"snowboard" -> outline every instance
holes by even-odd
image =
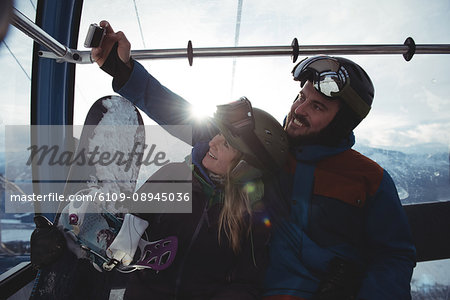
[[[122,224],[122,217],[127,211],[127,200],[134,191],[140,167],[139,159],[144,153],[145,135],[142,118],[134,106],[127,100],[118,96],[109,96],[99,99],[91,108],[86,119],[75,156],[85,163],[79,164],[76,160],[70,169],[64,193],[68,197],[72,197],[68,204],[64,203],[59,210],[57,225],[65,234],[69,249],[80,259],[88,259],[99,272],[103,271],[103,264],[107,261],[106,250],[110,245],[119,231]],[[105,154],[108,159],[101,159]]]
[[[123,281],[123,279],[117,280],[117,272],[98,272],[104,262],[106,256],[104,252],[119,230],[121,225],[121,216],[127,209],[123,207],[117,207],[118,201],[98,203],[98,194],[90,201],[75,201],[67,203],[61,203],[54,222],[65,234],[68,247],[60,259],[52,264],[39,270],[30,299],[108,299],[111,288],[115,281]],[[130,152],[130,146],[144,147],[145,135],[142,119],[138,110],[127,100],[118,96],[106,96],[96,101],[89,110],[84,123],[75,155],[83,154],[85,159],[84,164],[75,163],[71,165],[64,190],[66,199],[70,196],[85,197],[97,193],[111,194],[115,193],[133,193],[139,170],[139,165],[131,164],[127,170],[124,165],[86,163],[96,153],[107,153]],[[140,151],[135,147],[133,151]],[[137,155],[132,158],[137,159]]]

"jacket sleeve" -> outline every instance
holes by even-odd
[[[416,252],[407,218],[399,198],[393,181],[388,173],[384,170],[382,181],[379,189],[373,198],[368,201],[366,209],[367,217],[366,226],[367,246],[368,252],[367,257],[368,263],[368,267],[357,299],[395,299],[399,300],[404,299],[411,299],[410,290],[410,283],[413,270],[416,260]]]
[[[113,81],[113,90],[126,98],[143,111],[153,120],[160,125],[188,125],[192,127],[192,144],[200,140],[209,139],[218,132],[210,119],[203,120],[199,122],[194,119],[191,114],[192,106],[189,102],[164,86],[156,79],[152,75],[148,73],[142,65],[136,61],[133,61],[133,68],[127,82],[123,85],[117,84]],[[190,144],[191,141],[187,141],[182,138],[181,139]]]

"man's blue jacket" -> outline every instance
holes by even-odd
[[[352,266],[352,272],[356,272],[361,280],[358,284],[358,299],[410,299],[410,281],[415,263],[416,255],[407,219],[390,175],[376,163],[352,149],[354,138],[352,133],[339,147],[328,147],[317,145],[303,146],[292,149],[292,155],[286,169],[281,171],[273,186],[267,190],[265,197],[278,201],[280,206],[287,205],[289,212],[283,217],[273,216],[274,231],[270,249],[271,255],[270,265],[266,277],[266,295],[291,295],[306,299],[312,299],[320,284],[329,277],[331,262],[337,258]],[[123,86],[119,86],[113,81],[114,90],[132,102],[146,113],[156,122],[162,125],[193,125],[193,136],[197,137],[212,127],[208,126],[197,126],[190,115],[191,104],[162,85],[138,63],[135,62],[129,79]]]
[[[317,145],[304,146],[293,149],[293,155],[284,176],[279,184],[282,190],[289,191],[286,196],[291,208],[289,215],[276,226],[270,248],[270,263],[266,278],[266,295],[291,295],[306,299],[312,299],[320,283],[330,277],[332,261],[336,259],[346,262],[351,270],[347,277],[357,276],[355,287],[356,299],[410,299],[410,281],[415,263],[416,255],[407,219],[401,204],[394,184],[389,174],[376,163],[352,149],[354,138],[353,134],[338,147],[328,147]]]

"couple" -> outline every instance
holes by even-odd
[[[368,115],[374,96],[374,89],[369,77],[360,66],[345,58],[323,56],[311,57],[300,62],[293,70],[294,79],[300,82],[301,89],[290,109],[284,124],[284,133],[278,122],[265,112],[252,107],[246,98],[218,107],[215,118],[200,127],[192,123],[189,103],[163,86],[130,56],[130,44],[122,32],[115,32],[105,20],[99,24],[107,30],[101,47],[92,49],[92,56],[103,70],[113,77],[113,89],[133,103],[160,124],[193,125],[193,214],[183,215],[138,216],[148,219],[151,238],[161,233],[179,235],[179,251],[172,267],[158,273],[153,271],[139,272],[130,280],[125,293],[125,299],[234,299],[390,299],[410,299],[410,281],[415,262],[415,251],[408,223],[391,177],[384,169],[366,157],[351,149],[354,143],[353,129]],[[264,226],[268,215],[273,227]]]

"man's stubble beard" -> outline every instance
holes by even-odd
[[[291,146],[298,146],[307,145],[320,144],[320,143],[322,136],[322,132],[325,128],[320,131],[314,133],[302,134],[294,137],[288,134],[288,139],[290,147]],[[292,114],[290,111],[287,117],[287,121],[284,127],[285,131],[287,128],[289,123],[294,121],[293,120]]]

